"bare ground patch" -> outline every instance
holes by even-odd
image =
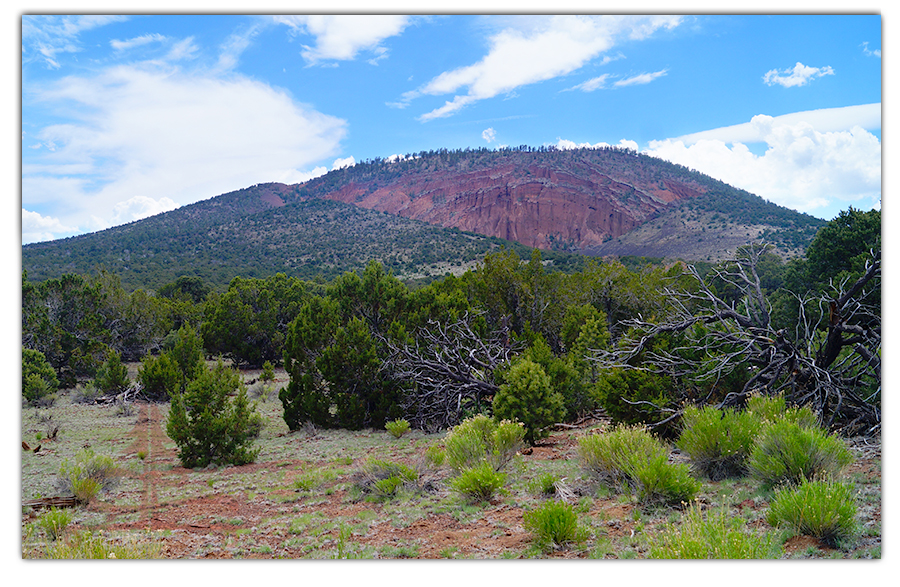
[[[114,537],[142,536],[161,544],[161,557],[177,559],[206,558],[353,558],[488,559],[546,557],[551,558],[644,558],[648,551],[647,538],[678,523],[682,512],[674,508],[644,508],[626,496],[617,495],[594,486],[581,475],[575,454],[578,437],[591,432],[592,425],[558,431],[511,462],[506,492],[487,503],[468,504],[445,485],[447,473],[431,469],[428,485],[387,500],[371,500],[354,490],[354,478],[366,458],[380,458],[422,466],[426,449],[444,437],[414,431],[397,440],[384,431],[307,430],[289,433],[281,418],[281,407],[276,395],[260,402],[259,408],[268,422],[257,442],[262,451],[256,464],[186,470],[178,461],[176,448],[165,434],[166,404],[141,404],[129,421],[106,406],[64,404],[50,409],[64,426],[60,436],[37,453],[23,451],[22,499],[51,494],[49,479],[64,458],[70,458],[86,444],[117,459],[124,473],[120,484],[85,507],[78,507],[68,532],[99,529]],[[845,475],[858,486],[860,537],[843,550],[830,549],[807,537],[799,536],[784,539],[785,558],[880,558],[881,530],[881,443],[871,439],[848,439],[858,459]],[[591,538],[584,543],[542,553],[533,547],[532,535],[522,525],[523,513],[541,502],[529,482],[547,470],[566,480],[570,490],[569,498]],[[773,531],[764,520],[768,500],[749,479],[705,484],[698,501],[705,507],[726,507],[758,531]],[[39,415],[23,408],[23,439],[33,438],[42,423]],[[36,513],[23,507],[23,556],[29,558],[29,537],[25,531]]]

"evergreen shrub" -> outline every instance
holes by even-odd
[[[548,427],[564,418],[566,412],[562,396],[551,388],[550,379],[541,366],[531,360],[525,359],[514,364],[506,376],[506,383],[502,384],[493,399],[493,412],[496,418],[521,422],[525,430],[524,441],[530,444],[549,435]]]
[[[255,406],[250,404],[239,373],[220,362],[213,369],[201,368],[196,378],[189,382],[184,392],[173,394],[166,430],[179,449],[179,458],[185,468],[204,467],[211,464],[229,464],[240,465],[254,462],[259,450],[252,448]],[[234,392],[234,398],[229,397]]]
[[[107,355],[107,359],[99,368],[93,381],[94,387],[101,393],[118,393],[127,389],[130,383],[128,377],[127,366],[122,363],[119,353],[112,349],[110,349]]]
[[[649,372],[632,369],[610,369],[599,372],[593,391],[596,400],[616,423],[625,424],[639,424],[655,421],[658,417],[658,411],[653,406],[664,406],[672,402],[675,385],[670,377]]]
[[[59,387],[59,382],[55,371],[42,352],[30,349],[22,349],[22,395],[25,400],[35,405],[46,401],[55,394]]]
[[[176,362],[165,352],[156,357],[149,355],[144,358],[138,370],[138,378],[145,396],[150,399],[159,400],[167,400],[181,389],[182,376]]]

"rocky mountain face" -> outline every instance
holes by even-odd
[[[624,173],[620,152],[613,157],[588,157],[576,158],[521,156],[540,153],[518,153],[483,169],[461,170],[455,166],[438,167],[430,166],[413,167],[390,181],[353,181],[321,196],[326,198],[427,222],[519,242],[527,246],[546,249],[586,250],[628,233],[684,200],[702,195],[708,190],[690,179],[662,178],[654,174]]]

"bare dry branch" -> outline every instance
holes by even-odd
[[[382,339],[390,352],[384,367],[394,379],[406,382],[408,386],[402,405],[406,418],[414,427],[430,430],[436,430],[451,427],[461,421],[467,411],[478,409],[486,399],[494,395],[499,388],[493,383],[492,372],[499,366],[508,362],[513,351],[509,343],[509,332],[504,328],[484,339],[473,330],[472,317],[468,313],[454,323],[444,324],[429,320],[428,326],[414,333],[414,342],[401,344],[388,339]]]
[[[851,284],[847,280],[838,284],[827,295],[797,296],[799,307],[798,326],[793,339],[783,330],[775,330],[771,323],[770,305],[764,293],[756,267],[765,248],[749,246],[733,261],[714,271],[714,277],[734,287],[740,292],[739,303],[729,303],[716,294],[692,265],[686,272],[698,283],[694,292],[666,292],[673,300],[674,313],[664,320],[655,323],[641,320],[630,320],[628,338],[614,350],[597,353],[593,358],[604,368],[642,369],[697,381],[709,381],[729,375],[736,369],[747,369],[749,374],[741,392],[728,394],[720,403],[719,407],[741,405],[750,393],[783,394],[792,403],[811,406],[819,415],[824,425],[854,433],[874,433],[880,430],[881,409],[870,401],[873,393],[859,394],[875,383],[880,391],[881,318],[866,300],[866,286],[880,279],[880,253],[873,253],[863,275]],[[684,342],[669,350],[659,350],[653,345],[661,336],[670,333],[679,334]],[[809,314],[808,307],[819,307],[818,320]],[[668,415],[656,425],[671,421],[676,415]],[[658,406],[661,415],[667,412]]]

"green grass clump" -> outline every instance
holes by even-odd
[[[701,483],[690,475],[689,469],[686,465],[668,463],[668,455],[658,455],[646,461],[636,461],[631,464],[631,470],[628,474],[632,481],[633,487],[639,500],[645,503],[658,502],[666,504],[686,504],[695,498],[701,487]]]
[[[740,518],[732,518],[723,510],[703,516],[699,506],[695,505],[686,512],[681,525],[649,539],[650,551],[648,557],[652,559],[766,559],[780,556],[779,549],[771,533],[760,536],[745,528]]]
[[[437,445],[432,445],[426,449],[424,457],[425,462],[431,466],[436,467],[441,467],[444,463],[446,459],[446,453],[444,449]]]
[[[749,412],[739,412],[731,409],[721,410],[711,406],[700,408],[691,405],[685,409],[682,418],[683,430],[675,445],[690,456],[694,470],[714,481],[746,475],[747,469],[747,461],[756,437],[763,425],[760,418]]]
[[[550,496],[556,493],[558,484],[560,483],[560,479],[552,473],[547,472],[540,475],[529,483],[529,489],[538,494],[544,496]]]
[[[480,414],[462,422],[451,430],[446,439],[444,449],[446,461],[451,468],[458,472],[474,466],[483,461],[488,461],[497,472],[506,465],[524,445],[525,430],[522,424],[505,420],[501,422]]]
[[[148,559],[161,557],[162,545],[148,538],[142,538],[134,541],[122,542],[115,542],[103,536],[102,532],[95,534],[90,531],[83,531],[70,536],[65,540],[60,540],[48,547],[44,558],[57,559]]]
[[[668,463],[668,448],[641,426],[620,426],[607,433],[588,436],[580,439],[577,454],[584,468],[602,483],[618,491],[634,491],[642,502],[686,503],[692,500],[701,487],[700,483],[690,475],[686,465]]]
[[[487,461],[483,461],[477,465],[463,470],[454,478],[450,482],[451,487],[470,501],[474,502],[490,500],[496,492],[506,484],[506,474],[495,470],[493,466]]]
[[[779,491],[771,503],[767,516],[768,522],[774,526],[787,527],[801,534],[818,538],[830,546],[837,546],[842,542],[850,539],[856,532],[856,514],[857,510],[854,500],[852,483],[824,481],[806,481],[795,487]]]
[[[311,491],[318,488],[323,484],[334,480],[337,476],[335,472],[330,470],[314,470],[303,474],[293,480],[293,489],[300,491]]]
[[[585,470],[598,480],[620,490],[628,480],[628,475],[634,460],[649,460],[655,456],[667,454],[665,447],[641,426],[623,426],[618,427],[607,433],[590,435],[579,439],[577,454]]]
[[[385,428],[390,434],[396,438],[400,438],[401,437],[410,430],[410,425],[408,421],[404,419],[399,419],[385,423]]]
[[[836,478],[844,468],[853,461],[852,455],[840,439],[825,432],[818,428],[809,428],[788,420],[782,420],[768,426],[761,432],[751,453],[748,463],[751,473],[769,488],[784,484],[797,485],[805,479]]]
[[[523,516],[523,527],[535,535],[535,542],[542,550],[547,551],[573,543],[581,542],[586,538],[584,529],[579,527],[576,513],[571,505],[562,501],[548,500],[536,509],[525,512]]]
[[[70,523],[72,519],[70,512],[62,509],[53,508],[46,512],[38,519],[37,524],[51,540],[55,541],[60,538],[65,529]]]
[[[404,464],[377,459],[369,459],[364,463],[355,483],[355,487],[363,494],[379,499],[390,499],[399,494],[402,488],[416,488],[419,477],[419,473],[414,469]]]

